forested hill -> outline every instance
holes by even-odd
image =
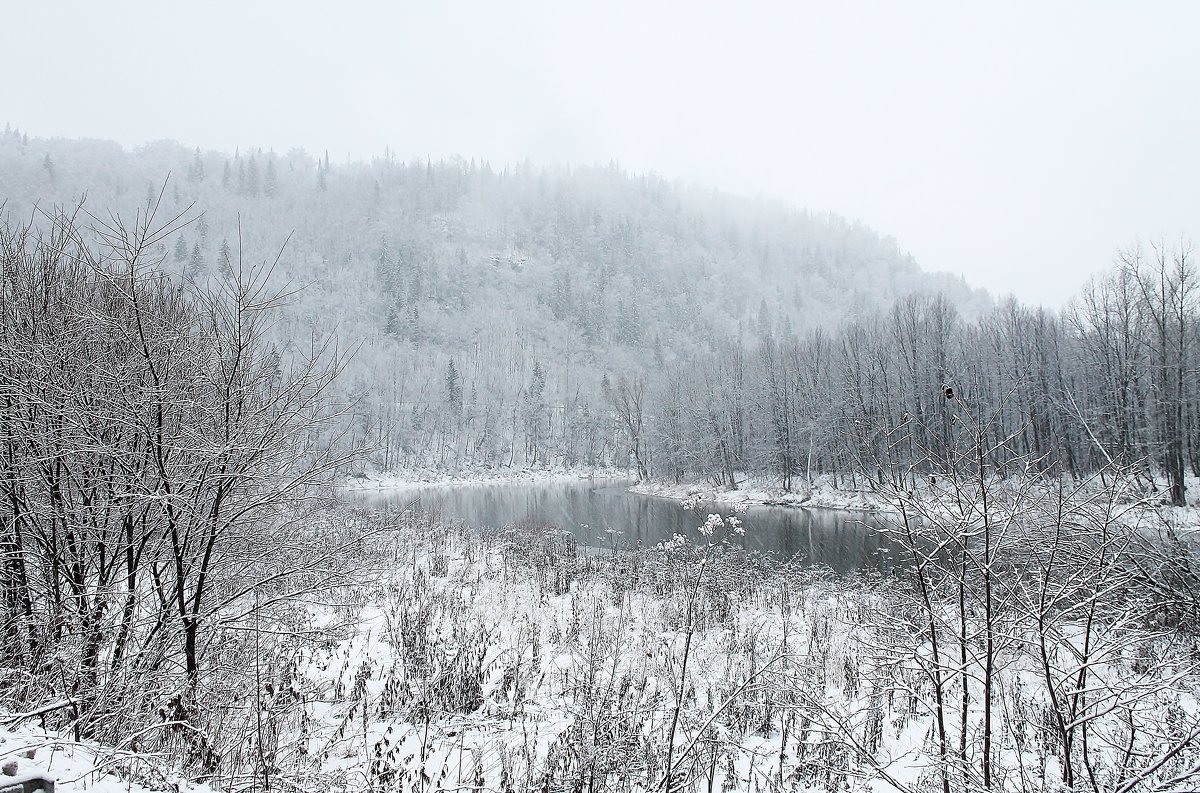
[[[977,316],[990,301],[956,277],[923,273],[892,239],[840,218],[675,185],[657,177],[631,175],[616,167],[549,170],[526,164],[501,169],[473,160],[408,163],[385,157],[366,163],[338,164],[297,151],[281,154],[251,149],[228,155],[159,142],[130,152],[108,141],[33,138],[8,129],[0,140],[0,196],[11,219],[27,220],[33,206],[75,205],[86,195],[85,210],[102,218],[115,211],[129,218],[166,187],[157,217],[163,221],[189,209],[195,220],[160,246],[165,266],[198,280],[222,278],[237,267],[239,246],[247,264],[272,259],[284,247],[277,275],[281,284],[305,285],[276,330],[279,344],[309,344],[311,338],[336,331],[343,344],[361,345],[342,382],[347,395],[361,397],[355,433],[380,444],[379,466],[425,465],[626,462],[608,424],[604,383],[651,370],[686,366],[728,346],[747,347],[768,336],[786,338],[889,309],[896,298],[912,292],[943,293],[964,316]],[[592,441],[551,440],[572,421],[594,422]],[[545,405],[546,439],[526,426],[529,400]]]

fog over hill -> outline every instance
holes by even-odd
[[[164,141],[129,151],[110,141],[37,138],[9,128],[0,141],[0,191],[10,217],[27,218],[34,207],[76,206],[101,218],[154,206],[161,223],[182,213],[193,221],[157,248],[166,268],[197,280],[220,279],[236,268],[279,258],[278,286],[302,287],[276,331],[278,345],[308,344],[311,336],[337,333],[342,344],[358,347],[344,379],[347,395],[360,398],[360,434],[383,444],[378,465],[457,465],[465,456],[490,465],[581,461],[577,453],[514,447],[521,419],[509,416],[534,385],[557,418],[605,413],[604,382],[625,374],[698,365],[720,349],[753,344],[768,336],[785,338],[885,311],[900,295],[941,293],[966,317],[975,317],[990,304],[988,296],[952,276],[925,273],[887,236],[841,218],[623,172],[618,165],[547,169],[529,163],[501,166],[470,160],[402,162],[385,155],[368,162],[337,163],[296,150],[283,154],[253,149],[224,154]],[[451,361],[461,382],[463,411],[482,427],[468,448],[425,456],[419,437],[441,422]],[[591,461],[626,463],[598,428],[599,444],[584,455]]]
[[[1192,370],[1193,266],[1188,245],[1123,249],[1115,271],[1083,286],[1080,299],[1059,314],[991,298],[958,278],[925,273],[887,237],[839,218],[626,173],[617,166],[547,169],[528,163],[503,167],[471,160],[401,162],[386,154],[369,162],[337,163],[296,150],[284,155],[255,149],[220,154],[165,141],[128,152],[112,142],[30,138],[11,128],[0,139],[0,190],[10,220],[47,228],[49,208],[84,206],[79,218],[94,225],[154,209],[158,223],[184,225],[142,254],[143,263],[216,293],[267,270],[273,287],[289,294],[264,338],[279,361],[296,361],[325,343],[350,352],[331,391],[345,412],[335,431],[343,447],[366,450],[354,473],[432,469],[456,473],[488,470],[621,468],[642,480],[702,482],[733,489],[750,476],[803,492],[819,477],[908,476],[953,450],[959,404],[972,413],[998,472],[1025,458],[1047,471],[1089,472],[1118,459],[1146,461],[1169,476],[1175,503],[1183,503],[1184,465],[1200,475],[1200,380]]]

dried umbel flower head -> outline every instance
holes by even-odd
[[[735,516],[730,516],[726,518],[714,513],[710,513],[705,522],[699,529],[704,536],[710,538],[714,536],[720,529],[724,528],[737,535],[744,535],[745,531],[739,518]]]

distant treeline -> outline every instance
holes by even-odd
[[[1184,247],[1125,250],[1113,271],[1092,281],[1072,304],[1058,314],[1008,300],[973,321],[964,320],[944,296],[915,295],[901,298],[885,313],[844,323],[831,333],[819,329],[796,335],[765,334],[750,343],[730,344],[693,365],[674,366],[635,377],[622,391],[643,392],[641,454],[650,473],[677,480],[704,479],[731,486],[739,472],[775,475],[787,485],[798,475],[863,473],[872,478],[900,472],[913,476],[947,468],[966,435],[985,450],[984,464],[989,473],[1010,474],[1031,464],[1036,471],[1084,475],[1115,461],[1168,477],[1173,502],[1182,503],[1185,472],[1200,476],[1200,387],[1195,358],[1200,331],[1196,312],[1197,282],[1191,250]]]

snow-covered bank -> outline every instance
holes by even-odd
[[[752,506],[773,506],[861,511],[896,515],[899,511],[894,502],[884,494],[864,488],[850,490],[835,486],[832,477],[823,474],[810,485],[798,479],[790,490],[785,490],[777,479],[747,478],[739,481],[738,489],[726,489],[692,483],[675,484],[658,482],[643,482],[629,487],[630,492],[680,501],[696,498],[712,503]],[[1122,517],[1126,522],[1152,529],[1157,527],[1185,534],[1200,533],[1200,478],[1187,477],[1188,506],[1176,507],[1165,503],[1166,483],[1156,483],[1157,487],[1132,482],[1119,500],[1131,509]],[[944,515],[954,519],[958,511],[946,501],[952,491],[948,480],[933,486],[923,480],[918,482],[916,501],[921,503],[915,513]],[[1017,490],[1027,481],[1016,477],[988,483],[996,492]],[[1038,488],[1049,497],[1056,486],[1048,480]],[[1097,480],[1091,480],[1092,489],[1099,493],[1105,487]],[[1076,485],[1090,493],[1088,483],[1067,483],[1068,489]]]
[[[644,482],[629,488],[631,492],[681,501],[696,497],[716,503],[752,506],[778,506],[882,512],[894,511],[893,507],[878,495],[866,490],[846,490],[835,487],[830,476],[817,477],[811,487],[802,482],[792,490],[784,490],[777,481],[747,480],[734,490],[713,488],[690,483],[676,484]]]
[[[547,468],[508,469],[465,469],[453,472],[435,469],[415,469],[380,472],[357,472],[349,476],[343,485],[347,491],[401,490],[405,489],[454,485],[497,485],[501,484],[564,483],[592,480],[627,480],[631,478],[627,470],[614,468],[578,469],[553,467]]]
[[[53,780],[55,793],[149,793],[154,790],[169,790],[193,793],[209,793],[214,789],[208,785],[190,781],[180,774],[164,768],[152,756],[142,757],[137,752],[123,751],[74,740],[69,737],[35,727],[29,721],[15,729],[0,729],[0,790],[11,788],[21,790],[21,784],[31,778]]]
[[[705,501],[730,504],[822,508],[867,511],[888,511],[894,509],[877,495],[865,490],[846,490],[833,486],[832,477],[822,475],[810,486],[802,482],[791,490],[784,490],[777,482],[763,479],[748,479],[737,490],[724,490],[690,483],[676,484],[645,482],[628,487],[629,492],[681,501],[698,495]],[[356,472],[347,477],[343,487],[348,491],[383,491],[448,486],[567,483],[592,480],[633,481],[635,477],[625,468],[573,468],[516,468],[446,470],[431,468]]]

